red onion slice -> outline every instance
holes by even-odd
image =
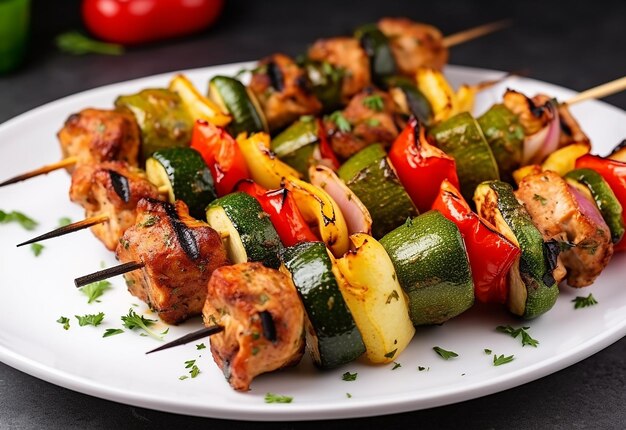
[[[560,119],[557,107],[553,99],[546,102],[545,107],[550,111],[552,118],[549,124],[536,133],[525,138],[524,142],[523,157],[523,165],[541,163],[544,159],[558,148],[561,127],[560,124]]]
[[[580,191],[573,186],[568,183],[568,187],[571,193],[577,201],[579,208],[582,214],[586,216],[590,219],[599,227],[605,228],[608,232],[609,229],[594,201],[592,201],[584,195],[584,193]]]
[[[321,188],[328,193],[337,204],[345,218],[349,234],[360,233],[371,234],[372,218],[367,209],[358,198],[332,170],[327,167],[322,165],[312,166],[309,170],[309,175],[310,183]]]

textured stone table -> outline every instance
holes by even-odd
[[[0,122],[40,105],[73,93],[106,84],[163,72],[254,59],[278,50],[294,55],[302,51],[314,38],[350,32],[357,25],[387,15],[403,15],[437,25],[446,34],[500,18],[514,18],[514,28],[453,49],[450,63],[511,71],[528,70],[531,77],[578,90],[582,90],[626,74],[626,2],[514,2],[492,1],[471,2],[363,1],[358,2],[320,1],[304,2],[288,1],[256,2],[230,1],[223,17],[214,29],[195,37],[130,50],[122,57],[85,56],[73,57],[59,54],[52,45],[53,36],[65,30],[80,28],[78,1],[35,1],[32,49],[27,63],[20,71],[0,79]],[[194,426],[209,428],[320,428],[360,427],[453,428],[624,428],[626,423],[626,338],[579,363],[545,378],[504,392],[454,405],[391,416],[320,423],[245,423],[186,417],[138,408],[98,399],[52,385],[0,364],[0,429],[13,428],[79,429],[92,428],[186,428]],[[626,108],[626,93],[605,99],[622,109]]]

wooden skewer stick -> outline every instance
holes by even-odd
[[[183,336],[175,340],[160,346],[150,351],[146,352],[146,355],[155,352],[159,351],[173,347],[186,344],[193,341],[222,332],[224,329],[224,327],[219,325],[215,325],[206,327],[193,332]]]
[[[584,91],[572,97],[563,103],[564,104],[571,105],[592,99],[598,99],[626,90],[626,76],[623,77]]]
[[[116,266],[112,267],[96,272],[80,277],[75,279],[75,286],[79,288],[92,283],[106,279],[132,271],[144,267],[144,263],[140,262],[129,262]]]
[[[29,244],[68,234],[77,231],[102,223],[108,222],[109,218],[105,215],[92,217],[66,225],[21,243],[16,246],[19,247]]]
[[[77,157],[67,157],[61,161],[41,167],[32,171],[19,175],[4,181],[5,182],[0,183],[0,187],[8,185],[25,180],[26,180],[39,175],[46,174],[59,169],[71,166],[77,162]]]
[[[480,37],[497,31],[509,27],[512,23],[512,21],[507,19],[490,23],[469,29],[444,37],[442,41],[443,46],[447,48],[464,43],[466,42]]]

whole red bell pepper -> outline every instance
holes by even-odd
[[[264,212],[268,214],[284,246],[292,246],[298,243],[312,241],[319,241],[319,238],[315,235],[302,216],[293,198],[290,193],[286,188],[282,188],[275,190],[268,190],[252,181],[253,180],[244,180],[237,185],[236,189],[245,193],[255,198],[260,204]]]
[[[225,130],[203,120],[197,120],[194,125],[192,136],[191,147],[199,152],[208,166],[213,177],[218,197],[231,193],[237,183],[244,179],[250,178],[249,170],[238,144],[234,138]]]
[[[107,41],[126,45],[143,43],[191,34],[199,31],[211,25],[219,16],[224,5],[224,0],[83,0],[82,7],[83,21],[90,32],[100,39]]]
[[[431,208],[439,211],[447,218],[456,224],[464,239],[470,263],[476,299],[484,303],[506,303],[509,291],[508,274],[511,267],[520,254],[520,249],[482,220],[470,208],[458,189],[449,180],[444,180],[441,184],[440,191]]]
[[[575,163],[575,168],[589,168],[599,173],[607,182],[613,191],[623,208],[622,219],[626,225],[626,163],[589,154],[586,154],[577,159]],[[626,234],[618,243],[614,245],[614,251],[626,251]]]
[[[459,183],[454,159],[439,149],[428,143],[424,129],[415,118],[411,118],[404,129],[394,142],[389,153],[389,158],[396,171],[403,186],[420,212],[428,211],[438,194],[441,183],[446,179],[458,189]]]

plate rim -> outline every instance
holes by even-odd
[[[236,404],[214,408],[209,405],[202,407],[188,405],[174,399],[164,400],[156,396],[149,396],[115,387],[48,366],[0,344],[0,361],[18,370],[45,381],[74,391],[115,402],[167,412],[213,418],[254,421],[324,420],[342,418],[366,417],[413,411],[460,402],[492,394],[536,380],[577,363],[607,347],[626,336],[626,318],[621,323],[597,336],[579,344],[574,348],[532,365],[491,378],[486,382],[478,382],[468,385],[461,393],[454,387],[444,387],[427,396],[407,398],[404,393],[390,394],[383,399],[361,399],[358,404],[315,405],[295,402],[288,405],[246,405],[245,409],[239,409]],[[30,120],[32,116],[41,115],[83,98],[96,97],[101,93],[105,93],[118,86],[138,84],[147,79],[166,79],[177,73],[210,73],[215,69],[229,67],[248,67],[255,62],[246,61],[161,73],[108,84],[69,95],[52,101],[22,113],[0,124],[0,133]],[[464,66],[448,65],[446,70],[484,74],[506,74],[502,71]],[[524,78],[525,80],[575,94],[573,90],[536,79]],[[605,102],[596,100],[592,101],[623,115],[626,111]]]

